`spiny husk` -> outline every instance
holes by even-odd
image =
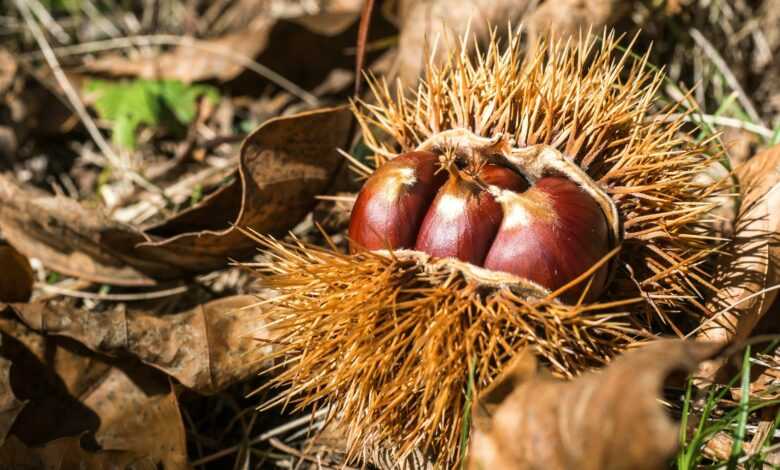
[[[368,144],[375,152],[378,165],[402,151],[412,150],[438,132],[461,127],[483,137],[509,133],[517,146],[547,144],[574,160],[612,198],[620,213],[624,238],[610,288],[597,304],[564,305],[545,292],[530,293],[512,284],[484,285],[449,263],[427,263],[416,257],[366,252],[350,253],[257,237],[271,258],[260,266],[268,284],[279,292],[268,310],[284,333],[278,354],[285,368],[271,382],[286,387],[276,402],[328,405],[347,431],[351,451],[356,454],[387,444],[403,453],[415,447],[427,449],[440,466],[451,468],[458,460],[467,399],[489,384],[515,353],[529,346],[546,358],[554,372],[566,376],[605,362],[620,350],[667,328],[681,334],[688,319],[707,314],[702,301],[710,289],[709,256],[719,245],[702,222],[712,205],[706,201],[719,187],[698,185],[696,177],[714,162],[706,143],[697,146],[682,134],[683,119],[650,118],[652,102],[663,75],[648,70],[646,58],[635,60],[629,52],[618,53],[618,41],[609,35],[570,43],[550,42],[537,48],[534,58],[524,58],[517,33],[503,53],[495,39],[483,55],[469,56],[465,47],[442,65],[431,63],[415,94],[392,96],[386,84],[372,81],[378,104],[359,103],[354,106]]]

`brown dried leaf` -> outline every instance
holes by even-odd
[[[301,25],[314,33],[327,36],[334,36],[340,34],[350,27],[358,18],[363,4],[363,0],[332,0],[323,3],[324,9],[316,14],[310,15],[302,15],[295,18],[291,18],[292,21]]]
[[[266,48],[269,34],[276,20],[259,14],[245,29],[216,38],[202,40],[191,38],[172,50],[153,57],[131,58],[116,54],[107,55],[84,65],[88,71],[109,74],[117,76],[134,76],[150,79],[171,79],[180,80],[186,83],[212,79],[227,81],[233,79],[244,70],[246,61],[255,57]]]
[[[237,77],[251,61],[267,49],[272,31],[278,22],[277,18],[264,11],[262,5],[240,5],[235,5],[236,13],[244,19],[247,15],[255,16],[244,26],[217,37],[206,39],[184,38],[178,46],[167,52],[151,57],[129,57],[118,54],[109,54],[87,63],[84,68],[88,71],[116,76],[133,76],[150,79],[176,79],[187,83],[215,79],[226,82]],[[280,12],[283,19],[299,24],[315,34],[323,36],[334,36],[342,33],[354,23],[359,14],[362,0],[336,0],[323,3],[322,8],[314,15],[304,9],[295,9],[295,4],[290,4],[296,12]]]
[[[10,433],[28,446],[40,446],[60,438],[85,434],[83,439],[90,440],[92,446],[106,450],[128,451],[140,457],[147,457],[154,463],[172,469],[184,468],[186,464],[186,449],[185,434],[176,397],[168,378],[159,372],[132,360],[112,360],[96,355],[72,340],[65,338],[48,338],[40,335],[23,325],[9,309],[0,307],[0,356],[12,362],[10,381],[14,395],[29,402],[17,416]]]
[[[516,365],[475,403],[469,463],[471,469],[509,470],[542,468],[555,470],[575,468],[585,470],[660,469],[667,468],[667,459],[675,452],[678,442],[678,426],[672,422],[660,402],[663,384],[673,373],[692,371],[700,362],[713,356],[720,347],[714,344],[678,341],[661,341],[624,354],[603,370],[586,374],[569,381],[563,381],[540,375],[533,376],[534,360],[522,355]]]
[[[605,27],[617,21],[631,11],[633,1],[613,0],[564,0],[540,2],[536,0],[407,0],[401,3],[400,14],[402,22],[398,55],[398,74],[404,84],[413,87],[423,71],[428,52],[433,44],[438,58],[442,58],[455,49],[456,44],[468,30],[481,43],[485,43],[489,38],[491,26],[499,28],[499,33],[504,35],[507,24],[524,24],[530,34],[528,43],[532,44],[551,33],[556,37],[573,36],[592,27],[594,32],[599,32]]]
[[[431,45],[435,43],[437,56],[443,58],[450,51],[455,49],[457,42],[469,28],[480,42],[485,42],[489,36],[489,25],[506,26],[508,22],[517,23],[528,13],[536,2],[532,0],[404,0],[400,4],[401,30],[399,39],[398,64],[398,76],[406,86],[414,86],[423,71]]]
[[[37,189],[21,186],[10,175],[0,175],[0,229],[5,237],[23,254],[40,259],[47,268],[95,282],[125,285],[151,285],[155,282],[147,273],[163,273],[177,270],[154,260],[146,261],[133,250],[134,245],[144,241],[144,237],[137,231],[112,221],[101,213],[87,208],[73,200],[62,196],[53,196]]]
[[[316,204],[315,196],[326,192],[342,163],[336,148],[346,145],[352,116],[346,106],[312,111],[269,120],[253,132],[243,144],[235,182],[205,198],[197,205],[160,224],[141,231],[113,221],[96,210],[90,209],[70,199],[21,186],[9,176],[0,175],[0,231],[22,254],[40,259],[45,266],[68,275],[95,282],[120,285],[151,285],[160,280],[174,279],[223,267],[229,259],[248,256],[256,250],[255,243],[240,233],[237,227],[252,229],[261,233],[284,234],[298,223]]]
[[[586,32],[590,28],[598,34],[604,27],[614,23],[630,11],[634,1],[616,0],[558,0],[545,2],[528,17],[527,21],[531,42],[535,42],[539,38],[551,34],[556,37],[563,38],[574,36],[581,32]]]
[[[261,308],[256,297],[243,295],[219,299],[182,313],[160,317],[142,312],[128,312],[123,309],[99,314],[50,303],[18,304],[9,307],[27,326],[41,334],[70,337],[96,352],[113,356],[131,356],[174,377],[187,387],[202,393],[213,393],[256,374],[263,366],[267,342],[258,344],[258,340],[271,340],[271,333],[260,322],[258,312]]]
[[[28,301],[31,295],[34,282],[34,275],[29,262],[24,256],[11,246],[0,243],[0,286],[0,302],[24,302]]]
[[[206,199],[200,204],[159,225],[145,230],[150,240],[138,248],[156,257],[192,272],[200,272],[222,267],[228,257],[245,256],[255,252],[257,244],[242,233],[237,227],[255,230],[260,233],[284,234],[307,215],[317,203],[316,196],[327,192],[344,159],[337,152],[338,148],[346,146],[353,115],[346,106],[300,113],[293,116],[270,119],[248,136],[241,148],[239,173],[242,190],[240,201],[235,198],[236,190],[230,186]],[[227,214],[236,213],[235,220],[228,229],[217,230],[215,224],[223,225]]]
[[[6,437],[18,415],[27,402],[17,399],[11,387],[10,380],[10,374],[11,362],[0,357],[0,447],[5,441]]]
[[[11,437],[0,449],[0,467],[5,468],[59,470],[68,470],[72,469],[87,470],[125,469],[140,470],[153,470],[157,468],[151,460],[139,457],[130,452],[120,451],[108,451],[90,452],[82,448],[79,436],[66,437],[49,442],[43,446],[31,448],[15,437]]]
[[[701,339],[721,342],[740,341],[748,337],[758,322],[769,309],[777,297],[777,290],[761,292],[778,283],[778,264],[780,260],[780,247],[777,242],[780,231],[780,145],[759,153],[735,170],[741,186],[741,201],[735,224],[732,244],[724,249],[719,261],[719,275],[715,284],[721,288],[709,304],[710,311],[717,313],[702,325],[699,335]]]

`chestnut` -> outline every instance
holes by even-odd
[[[446,180],[447,173],[439,170],[438,156],[433,153],[424,151],[414,151],[403,154],[384,164],[368,178],[357,198],[352,211],[349,229],[349,237],[352,243],[369,250],[413,248],[415,243],[421,222],[438,190]]]
[[[504,218],[484,262],[484,268],[511,273],[535,282],[551,290],[556,290],[585,272],[609,252],[609,228],[603,212],[594,199],[575,183],[564,177],[552,176],[540,178],[528,192],[521,194],[503,190],[498,198],[503,208]],[[608,276],[608,265],[604,264],[595,272],[586,299],[591,300],[603,292]],[[588,283],[583,282],[563,293],[563,299],[570,302],[576,302]]]
[[[352,242],[367,249],[413,249],[437,258],[454,258],[489,270],[512,274],[554,291],[577,279],[610,251],[610,229],[602,209],[593,196],[565,175],[541,175],[531,180],[517,169],[492,163],[480,164],[468,169],[457,168],[450,162],[445,165],[435,152],[416,151],[403,154],[381,166],[368,180],[359,194],[351,216],[349,234]],[[592,300],[603,292],[608,279],[608,267],[606,263],[594,272],[592,277],[566,289],[559,299],[568,302],[577,302],[587,288],[586,300]]]

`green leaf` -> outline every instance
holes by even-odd
[[[101,118],[112,123],[112,141],[120,148],[135,149],[137,131],[140,126],[164,127],[174,130],[180,129],[193,121],[196,116],[198,99],[204,97],[214,102],[218,101],[219,93],[214,87],[203,85],[189,85],[177,80],[150,80],[139,79],[121,81],[89,80],[85,86],[86,92],[96,96],[93,106]]]

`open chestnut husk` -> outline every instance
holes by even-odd
[[[459,461],[464,408],[469,399],[490,385],[516,353],[531,349],[555,375],[567,377],[600,365],[629,346],[664,333],[683,334],[708,313],[704,301],[711,288],[711,258],[720,244],[704,222],[722,185],[703,183],[696,177],[716,161],[708,142],[691,142],[682,131],[684,119],[653,119],[654,94],[663,78],[620,49],[612,35],[563,43],[551,41],[536,47],[533,60],[526,59],[517,33],[504,49],[495,41],[476,55],[457,50],[441,66],[430,61],[424,80],[415,91],[391,91],[385,83],[372,80],[373,101],[353,104],[365,144],[374,152],[374,168],[369,170],[350,214],[348,251],[258,236],[268,260],[260,265],[264,283],[279,295],[267,301],[266,316],[283,332],[276,355],[287,366],[269,381],[284,388],[271,403],[326,406],[346,431],[351,457],[368,457],[376,447],[389,447],[400,459],[417,447],[442,468],[453,468]]]

